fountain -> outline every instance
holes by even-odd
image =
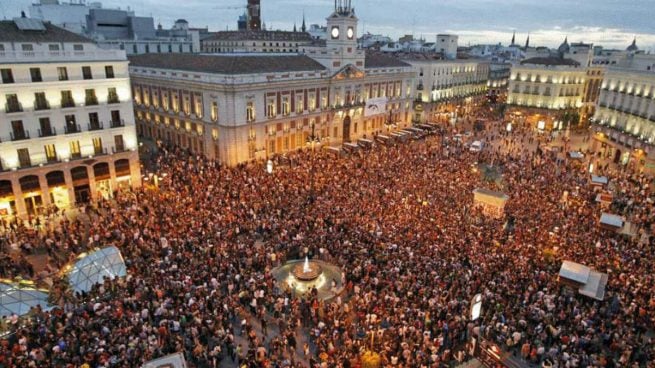
[[[310,260],[306,257],[302,260],[290,261],[280,266],[273,269],[271,273],[276,280],[280,288],[292,290],[295,294],[305,294],[315,289],[319,298],[324,300],[332,298],[343,290],[344,282],[341,270],[336,266],[320,260]]]
[[[293,276],[297,279],[301,281],[311,281],[317,279],[321,275],[322,271],[322,267],[317,263],[313,261],[311,263],[306,255],[304,263],[299,263],[295,265],[292,271]]]

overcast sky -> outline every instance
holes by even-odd
[[[655,0],[394,0],[352,0],[360,21],[359,33],[367,32],[384,34],[396,38],[404,34],[422,35],[431,42],[437,33],[454,33],[460,35],[460,45],[483,43],[509,43],[513,30],[517,32],[517,43],[523,44],[529,32],[532,45],[558,46],[567,34],[570,42],[589,42],[615,48],[626,48],[636,35],[638,45],[642,49],[655,51]],[[130,7],[139,15],[151,15],[168,28],[176,18],[186,18],[193,27],[208,26],[212,30],[236,29],[236,18],[244,11],[239,6],[245,5],[245,0],[106,0],[102,2],[105,8]],[[292,29],[295,21],[299,26],[305,11],[308,24],[315,23],[324,24],[333,7],[334,0],[262,0],[262,15],[268,28],[281,29]],[[1,17],[10,18],[19,14],[21,9],[27,10],[32,0],[0,0]]]

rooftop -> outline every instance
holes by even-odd
[[[556,57],[550,56],[552,57],[536,57],[528,59],[521,61],[521,65],[530,64],[534,65],[557,66],[580,66],[580,63],[574,60],[565,58]]]
[[[410,67],[412,66],[395,57],[380,53],[367,52],[365,56],[365,69],[374,68],[397,67]]]
[[[221,74],[250,74],[284,72],[310,71],[325,70],[324,66],[309,57],[302,55],[259,56],[205,55],[199,54],[172,53],[168,54],[148,54],[129,56],[131,66],[190,71],[195,72]]]
[[[20,30],[14,21],[0,21],[0,42],[76,42],[89,43],[93,41],[77,34],[55,26],[48,22],[43,22],[44,30]]]

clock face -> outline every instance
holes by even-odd
[[[339,37],[339,28],[337,27],[333,27],[331,32],[332,38],[336,39],[337,38]]]
[[[354,31],[352,27],[349,27],[347,31],[347,35],[349,39],[353,39],[354,35]]]

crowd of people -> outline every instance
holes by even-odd
[[[156,165],[165,176],[158,187],[118,193],[111,201],[105,201],[85,229],[79,221],[66,221],[37,236],[22,240],[58,253],[72,254],[98,246],[117,245],[126,260],[128,275],[96,286],[91,292],[58,298],[59,307],[47,312],[37,308],[24,323],[10,321],[11,334],[0,342],[0,367],[139,367],[144,361],[182,351],[191,367],[360,367],[363,350],[378,351],[384,367],[446,367],[469,359],[470,338],[492,342],[528,364],[568,367],[649,367],[655,359],[653,344],[655,257],[650,230],[655,218],[650,177],[622,172],[611,172],[617,200],[612,209],[630,220],[644,235],[635,239],[603,230],[598,225],[599,209],[585,169],[531,147],[532,132],[518,129],[511,133],[491,123],[479,137],[496,142],[480,153],[471,153],[445,134],[391,147],[381,146],[342,158],[323,151],[299,151],[277,162],[270,175],[261,162],[229,168],[173,147],[161,147]],[[330,301],[321,301],[311,294],[298,295],[276,284],[269,270],[304,255],[323,258],[342,268],[346,282],[345,292]],[[578,262],[610,275],[604,302],[572,292],[556,278],[563,259]],[[486,216],[473,205],[472,191],[479,187],[501,190],[511,197],[505,210],[512,223]],[[488,181],[477,167],[483,162],[502,171],[502,180]],[[470,300],[479,292],[483,297],[482,317],[471,322]]]

